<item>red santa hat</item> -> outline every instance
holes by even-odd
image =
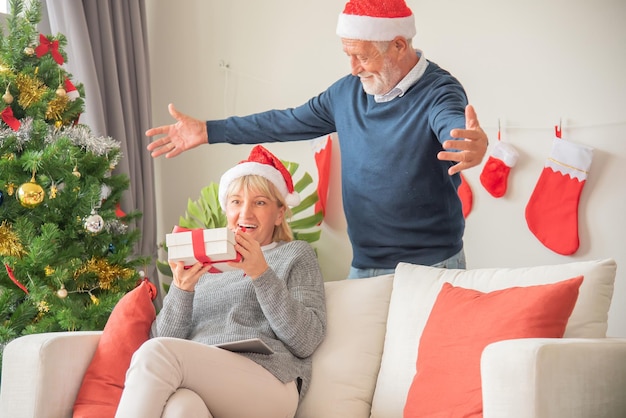
[[[69,78],[66,78],[64,84],[65,84],[64,89],[66,90],[66,94],[69,100],[72,101],[76,100],[80,95],[77,89],[73,83],[71,82]]]
[[[343,11],[339,16],[336,33],[342,38],[370,41],[390,41],[399,35],[409,40],[416,35],[415,23],[413,13],[403,0],[349,0]]]
[[[287,205],[291,207],[297,206],[300,202],[300,196],[294,189],[293,183],[291,175],[282,162],[268,150],[261,145],[257,145],[252,150],[247,160],[242,161],[238,164],[224,173],[220,180],[218,197],[222,208],[225,210],[226,206],[227,191],[230,183],[238,178],[248,175],[257,175],[265,178],[271,182],[283,196]]]

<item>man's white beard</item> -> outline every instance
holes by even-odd
[[[396,67],[392,67],[391,62],[386,58],[383,67],[383,68],[377,76],[365,79],[361,78],[361,81],[363,89],[367,94],[374,95],[383,95],[385,94],[395,87],[400,80],[400,69]],[[362,73],[358,76],[364,75],[369,76],[371,73]]]

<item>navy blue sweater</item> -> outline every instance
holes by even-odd
[[[465,223],[457,191],[460,175],[448,176],[447,171],[451,163],[437,160],[437,153],[442,150],[441,143],[450,138],[449,131],[454,128],[465,128],[464,110],[468,100],[463,88],[454,77],[434,63],[429,62],[426,72],[403,96],[385,103],[376,103],[373,96],[365,93],[358,77],[349,75],[337,81],[326,90],[299,107],[282,110],[274,110],[243,117],[232,117],[217,121],[207,121],[209,143],[249,144],[313,139],[337,131],[341,152],[343,202],[349,235],[353,248],[353,266],[359,268],[394,268],[400,261],[429,265],[445,260],[461,250]]]

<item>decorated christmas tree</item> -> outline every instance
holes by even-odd
[[[95,136],[88,127],[79,123],[79,118],[84,109],[84,86],[75,82],[65,68],[67,39],[63,35],[45,36],[36,31],[41,17],[40,3],[36,1],[11,0],[11,13],[0,35],[0,94],[4,92],[0,102],[0,351],[5,344],[20,335],[53,331],[94,330],[103,328],[115,304],[142,279],[139,271],[149,260],[133,255],[133,247],[140,237],[138,230],[128,227],[131,221],[141,216],[139,212],[124,213],[119,206],[121,195],[131,184],[126,176],[112,172],[122,157],[119,142],[107,137]]]

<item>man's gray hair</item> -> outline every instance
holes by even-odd
[[[372,41],[378,52],[382,54],[386,53],[390,45],[393,41]],[[408,38],[406,40],[409,47],[410,48],[412,48],[412,39]]]

